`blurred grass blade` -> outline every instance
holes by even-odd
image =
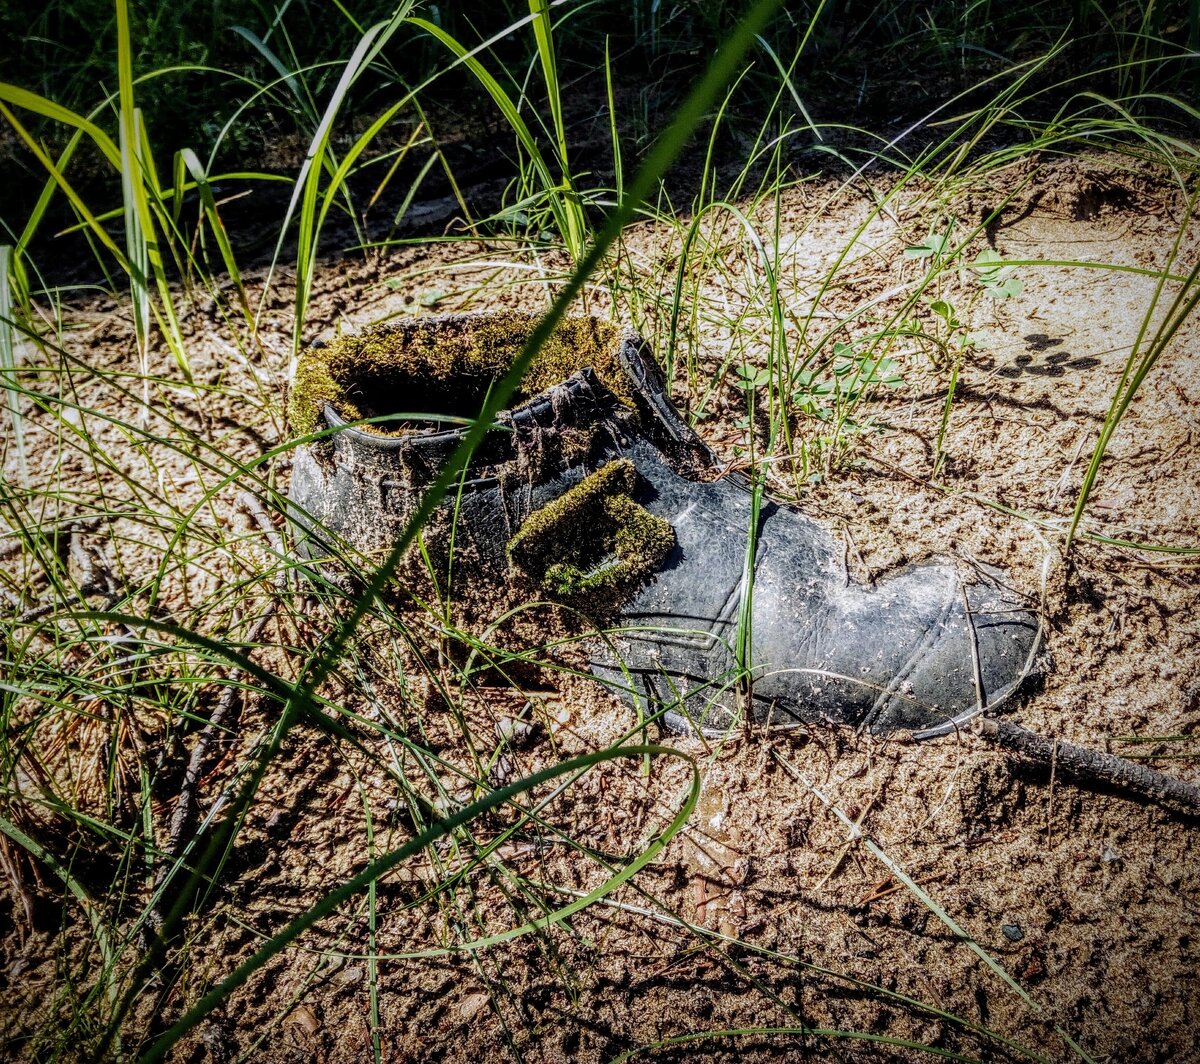
[[[29,477],[17,377],[16,334],[13,303],[10,285],[10,276],[14,263],[13,247],[4,244],[0,249],[0,385],[5,391],[16,454],[19,480],[22,486],[29,487]],[[0,464],[0,480],[3,480],[3,468]],[[0,455],[1,464],[4,456]]]
[[[413,0],[403,0],[389,20],[375,24],[363,35],[346,64],[318,125],[301,168],[280,232],[276,250],[276,260],[281,251],[287,230],[298,209],[297,268],[292,354],[288,378],[293,375],[303,335],[303,326],[311,291],[320,227],[318,223],[316,207],[320,189],[320,176],[329,151],[333,124],[351,87],[403,22],[412,6]],[[332,190],[336,195],[341,186],[335,178]]]
[[[304,932],[398,865],[485,813],[511,803],[514,798],[542,784],[562,777],[575,776],[598,764],[621,758],[663,756],[684,759],[691,769],[691,779],[686,798],[664,831],[635,858],[585,897],[509,931],[465,945],[461,948],[475,950],[558,924],[623,884],[652,861],[685,825],[698,801],[702,776],[692,757],[668,747],[642,745],[626,747],[611,747],[544,768],[530,776],[490,792],[478,800],[425,829],[403,845],[374,861],[283,929],[196,1004],[155,1042],[141,1059],[150,1062],[163,1059],[178,1040],[258,970]]]

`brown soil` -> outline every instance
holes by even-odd
[[[379,882],[375,928],[382,1049],[386,1061],[600,1061],[677,1034],[741,1031],[655,1052],[655,1060],[926,1059],[901,1045],[763,1028],[851,1030],[995,1060],[1020,1059],[996,1035],[1056,1061],[1076,1058],[1065,1034],[1095,1061],[1200,1061],[1200,879],[1194,820],[1000,753],[972,734],[925,744],[815,728],[803,736],[757,735],[714,748],[699,738],[665,738],[697,764],[704,789],[688,827],[628,884],[558,927],[471,952],[459,947],[569,902],[649,846],[685,800],[691,769],[682,758],[614,762],[587,774],[544,810],[548,828],[521,831],[447,893],[428,894],[464,863],[449,846],[433,847]],[[816,464],[797,478],[778,465],[774,485],[841,536],[859,579],[935,553],[1009,568],[1022,589],[1041,596],[1048,624],[1042,681],[1012,715],[1031,729],[1089,746],[1154,757],[1149,764],[1200,783],[1200,596],[1193,558],[1080,540],[1066,565],[1057,550],[1102,419],[1155,288],[1153,276],[1052,265],[1019,269],[1024,291],[1004,302],[978,298],[973,279],[951,277],[936,294],[954,305],[977,342],[965,350],[937,484],[931,485],[949,356],[917,341],[894,352],[906,381],[864,408],[878,428],[853,434],[846,464],[822,466],[837,441],[811,444]],[[326,688],[361,749],[300,724],[271,765],[216,895],[192,922],[185,968],[134,1011],[129,1031],[161,1030],[273,933],[413,830],[390,768],[420,781],[416,754],[368,727],[382,721],[439,757],[450,801],[466,799],[450,767],[500,783],[616,741],[635,727],[634,715],[590,680],[551,668],[442,693],[378,625]],[[127,519],[79,537],[126,586],[144,584],[167,559],[160,586],[141,595],[183,624],[240,639],[254,611],[228,608],[222,586],[249,577],[270,558],[264,537],[238,514],[235,484],[198,505],[220,476],[185,448],[128,443],[141,397],[127,311],[98,304],[75,311],[62,347],[78,361],[42,387],[118,420],[79,415],[98,451],[58,441],[52,419],[29,410],[32,484],[58,484],[62,521],[116,505],[139,485],[144,505],[194,513],[182,540]],[[360,895],[259,971],[176,1048],[173,1060],[369,1060],[371,963],[366,902]],[[1200,320],[1189,320],[1162,357],[1111,443],[1083,529],[1093,536],[1180,546],[1200,545],[1200,486],[1194,448],[1200,425]],[[1144,175],[1098,160],[1046,167],[978,241],[1007,257],[1161,268],[1185,215],[1182,195]],[[798,318],[858,226],[863,226],[835,286],[821,295],[810,339],[854,308],[863,334],[897,308],[926,264],[902,254],[928,234],[930,213],[915,191],[872,220],[867,196],[809,184],[787,194],[780,279]],[[319,282],[310,339],[422,309],[540,308],[561,264],[553,252],[522,260],[484,245],[433,244],[350,265],[331,262]],[[244,462],[280,440],[291,296],[272,293],[259,346],[240,352],[230,327],[202,300],[188,319],[197,388],[182,387],[168,354],[157,350],[149,432],[175,424]],[[3,1037],[16,1058],[31,1031],[64,1021],[89,958],[87,919],[46,868],[9,850],[3,901]],[[116,772],[136,795],[136,759],[167,743],[154,809],[162,841],[195,732],[177,736],[162,719],[120,715],[100,697],[64,736],[34,733],[41,771],[83,808],[103,802],[96,760],[117,732]],[[662,293],[632,321],[662,351],[679,235],[648,224],[629,234],[626,259]],[[206,813],[277,717],[276,703],[252,694],[205,764],[199,811]],[[696,289],[704,317],[733,321],[748,301],[743,261],[754,253],[733,227],[708,234],[722,251]],[[272,625],[258,661],[291,676],[330,623],[319,607]],[[732,464],[742,459],[741,393],[730,371],[697,429]],[[679,352],[706,373],[762,354],[714,324]],[[11,815],[50,846],[74,837],[21,779]],[[1016,180],[1008,173],[951,204],[962,227],[974,225]],[[10,550],[3,561],[27,611],[43,588],[34,558]],[[536,728],[502,746],[495,737],[527,703]],[[475,825],[478,839],[492,839],[513,816],[498,811]],[[207,718],[218,698],[209,684],[185,705]],[[129,919],[148,903],[133,869]],[[1195,262],[1200,236],[1193,228],[1177,261]],[[906,872],[930,900],[901,883],[880,854]],[[677,398],[696,406],[681,369]]]

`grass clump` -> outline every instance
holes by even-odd
[[[335,340],[329,347],[309,349],[299,361],[288,404],[289,421],[295,434],[306,435],[318,430],[323,409],[330,404],[345,421],[357,421],[406,411],[474,417],[488,394],[514,363],[540,318],[533,314],[506,312],[494,314],[432,317],[397,325],[381,326]],[[607,387],[625,403],[632,404],[631,386],[616,358],[621,335],[616,327],[594,317],[565,318],[538,352],[513,399],[514,405],[525,401],[584,368],[591,367]],[[364,426],[374,432],[393,436],[407,430],[384,423]]]

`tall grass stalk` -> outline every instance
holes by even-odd
[[[330,151],[333,126],[349,91],[405,20],[414,0],[403,0],[389,20],[375,24],[362,36],[345,66],[313,136],[297,179],[276,246],[276,260],[281,252],[286,233],[292,219],[298,216],[297,260],[292,356],[288,379],[294,375],[310,298],[322,223],[332,198],[344,190],[345,161],[331,177],[324,206],[318,211],[318,201],[321,191],[320,178]]]
[[[148,147],[141,113],[134,101],[133,56],[130,35],[128,0],[116,0],[119,141],[127,255],[138,347],[144,374],[148,371],[149,324],[151,309],[150,285],[153,279],[160,298],[160,306],[154,308],[166,340],[182,372],[190,379],[190,366],[175,311],[170,284],[151,212],[151,200],[162,210],[162,194]]]
[[[24,487],[29,487],[29,473],[25,442],[24,424],[21,410],[19,385],[17,375],[17,348],[14,310],[10,280],[14,265],[13,246],[0,244],[0,386],[4,389],[15,451],[19,483]],[[7,456],[0,454],[0,463]],[[0,468],[0,479],[4,474]]]
[[[578,261],[587,237],[586,223],[570,167],[561,89],[555,52],[549,0],[529,0],[530,11],[534,18],[533,25],[555,142],[561,179],[560,191],[563,219],[567,228],[562,235],[574,261]]]
[[[1192,196],[1166,262],[1158,278],[1153,296],[1149,304],[1113,395],[1079,491],[1066,537],[1064,551],[1069,551],[1074,541],[1111,440],[1148,375],[1171,344],[1180,328],[1200,303],[1200,262],[1196,263],[1183,280],[1148,343],[1146,339],[1159,308],[1166,285],[1178,259],[1188,227],[1187,222],[1193,217],[1200,191]]]
[[[518,105],[495,77],[474,54],[480,49],[469,49],[436,24],[426,19],[414,17],[410,21],[444,45],[476,78],[500,111],[529,161],[537,186],[536,197],[544,199],[547,208],[575,263],[580,262],[585,254],[585,226],[581,207],[572,185],[570,175],[566,171],[565,138],[562,143],[562,176],[556,179],[539,146],[537,139],[522,116]],[[552,77],[554,82],[546,84],[549,98],[558,101],[559,88],[548,27],[548,11],[538,9],[533,0],[531,17],[539,30],[539,50],[542,50],[541,35],[545,36],[549,59],[543,58],[543,77]],[[561,118],[561,101],[553,105]]]

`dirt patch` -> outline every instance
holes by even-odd
[[[374,1012],[386,1061],[601,1060],[677,1035],[737,1031],[657,1051],[654,1059],[924,1059],[916,1043],[989,1059],[1074,1059],[1067,1036],[1098,1061],[1197,1061],[1200,895],[1194,822],[1005,756],[970,735],[924,744],[815,729],[722,744],[668,736],[698,766],[702,795],[687,828],[629,883],[550,928],[505,940],[505,932],[585,897],[663,832],[686,798],[692,775],[684,758],[616,761],[587,772],[521,825],[512,807],[490,813],[453,841],[432,846],[344,905],[255,975],[175,1050],[177,1060],[368,1059]],[[833,352],[939,300],[951,308],[934,345],[916,336],[888,347],[903,386],[877,389],[848,425],[796,423],[798,462],[773,464],[772,485],[844,538],[848,563],[860,580],[932,554],[1008,568],[1016,585],[1042,598],[1048,622],[1042,681],[1013,715],[1043,733],[1136,756],[1193,782],[1200,781],[1200,600],[1193,559],[1120,544],[1200,544],[1198,322],[1185,322],[1116,432],[1070,565],[1055,552],[1098,431],[1154,295],[1159,270],[1183,220],[1184,198],[1148,177],[1098,160],[1053,167],[971,240],[1020,266],[1021,292],[1005,300],[981,296],[977,276],[953,270],[906,309],[926,257],[905,253],[954,220],[969,230],[1007,191],[976,187],[938,214],[914,197],[879,212],[861,192],[801,185],[784,204],[779,272],[795,352]],[[486,651],[449,637],[457,628],[483,636],[494,619],[433,611],[371,622],[322,690],[355,742],[302,723],[272,762],[218,887],[189,925],[186,964],[133,1012],[132,1030],[161,1030],[268,938],[376,856],[487,789],[612,744],[637,727],[633,714],[584,675],[578,649],[539,650],[532,662],[490,663]],[[130,323],[111,307],[80,308],[62,342],[67,357],[43,370],[43,410],[27,404],[30,483],[61,483],[64,493],[15,492],[8,524],[57,522],[66,552],[94,549],[140,608],[236,642],[271,589],[260,577],[273,549],[221,477],[281,443],[289,295],[274,291],[256,342],[202,305],[188,317],[196,386],[182,386],[165,351],[152,353],[152,405],[144,407]],[[179,696],[180,715],[149,714],[100,690],[63,725],[21,721],[38,772],[12,785],[11,815],[64,859],[83,838],[43,798],[53,792],[133,832],[140,765],[154,765],[152,814],[162,840],[190,746],[219,694],[211,682]],[[423,309],[538,309],[554,259],[503,261],[497,249],[459,244],[406,250],[323,275],[314,301],[313,339]],[[69,1019],[98,963],[84,916],[43,864],[14,856],[4,901],[4,1036],[12,1057],[37,1055],[36,1032]],[[745,461],[753,431],[739,366],[760,367],[764,349],[729,319],[758,304],[741,267],[755,252],[739,234],[717,228],[693,289],[698,327],[673,352],[676,398],[731,467]],[[277,702],[252,692],[220,735],[201,782],[199,812],[208,814],[278,722]],[[628,234],[628,258],[662,290],[629,316],[658,352],[666,352],[677,233],[646,225]],[[291,678],[345,607],[331,594],[272,623],[256,659]],[[52,591],[45,560],[18,549],[7,554],[9,592],[27,612]],[[127,897],[96,901],[135,916],[148,898],[136,875]],[[81,675],[108,659],[81,640],[73,660]],[[538,646],[536,614],[508,633]],[[286,484],[286,452],[257,487]],[[1200,235],[1190,231],[1178,261],[1195,261]],[[94,890],[106,881],[82,862],[79,879]],[[946,379],[957,365],[955,399],[946,415]],[[98,763],[121,787],[96,786]]]

